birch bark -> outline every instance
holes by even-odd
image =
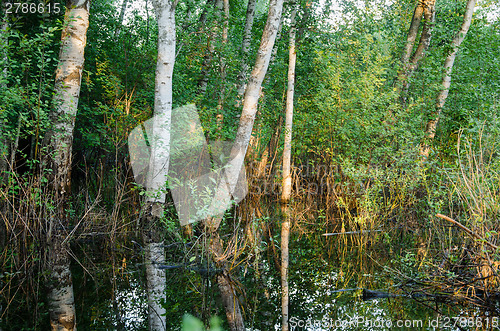
[[[400,90],[408,90],[408,80],[417,69],[419,64],[430,44],[435,18],[435,6],[436,0],[421,0],[416,8],[408,36],[406,48],[401,60],[403,68],[400,71],[398,75],[398,83],[397,88]],[[420,25],[422,16],[424,17],[423,26],[418,45],[412,56],[413,49],[419,27],[416,22]]]
[[[445,61],[444,66],[445,74],[441,83],[442,89],[437,97],[435,109],[432,114],[432,118],[427,122],[424,141],[420,144],[420,155],[426,158],[429,156],[430,150],[430,142],[434,139],[440,115],[448,96],[451,83],[451,76],[455,60],[461,44],[465,38],[471,24],[476,0],[468,0],[462,24],[460,29],[453,39],[451,45],[452,48]]]
[[[418,32],[420,24],[423,14],[424,10],[424,6],[423,4],[424,0],[418,0],[418,3],[414,11],[410,27],[408,33],[407,39],[403,55],[402,56],[401,61],[403,65],[407,64],[413,51],[414,45]]]
[[[145,208],[142,217],[144,229],[143,236],[145,247],[145,255],[148,301],[148,318],[150,330],[165,330],[166,324],[166,311],[159,301],[164,295],[166,286],[165,271],[156,267],[165,263],[165,255],[162,231],[159,220],[163,215],[163,207],[166,197],[166,186],[170,157],[172,100],[173,72],[175,61],[176,38],[175,23],[175,8],[176,2],[169,0],[153,0],[153,4],[156,13],[158,25],[158,50],[155,83],[155,95],[154,114],[151,131],[152,133],[150,138],[151,150],[149,162],[149,167],[146,179],[146,188],[148,192]]]
[[[84,51],[86,43],[86,34],[89,23],[89,0],[67,0],[64,24],[61,39],[61,47],[59,55],[59,64],[56,71],[55,80],[55,93],[53,98],[54,110],[49,114],[53,124],[44,137],[44,153],[42,162],[43,168],[52,170],[49,174],[49,184],[55,195],[55,202],[59,206],[56,217],[49,217],[48,247],[49,289],[48,296],[51,330],[76,330],[76,320],[73,287],[71,276],[68,242],[63,230],[69,225],[64,206],[70,190],[70,177],[73,134],[81,84],[81,78],[84,60]]]
[[[227,206],[231,195],[235,192],[252,132],[261,87],[268,67],[282,12],[283,0],[270,0],[268,18],[263,33],[255,65],[252,72],[244,95],[243,108],[237,133],[231,152],[231,160],[225,170],[225,180],[219,184],[212,203],[209,208],[215,217],[206,218],[205,223],[206,230],[211,237],[209,248],[213,258],[218,264],[224,264],[223,251],[223,244],[217,231],[223,215],[223,210],[220,210],[220,206]],[[245,330],[240,308],[229,275],[223,274],[218,276],[217,280],[224,304],[228,323],[232,331],[238,330]]]

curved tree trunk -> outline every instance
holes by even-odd
[[[205,220],[206,230],[210,236],[210,252],[213,258],[219,265],[227,263],[224,259],[220,259],[223,248],[222,242],[217,232],[224,212],[219,206],[227,206],[231,195],[235,193],[241,171],[243,167],[245,155],[250,141],[261,88],[269,63],[282,13],[283,0],[270,0],[269,11],[267,22],[264,29],[256,61],[245,92],[242,112],[236,137],[231,152],[231,160],[225,170],[225,181],[221,182],[217,189],[212,203],[209,209],[215,217],[210,217]],[[227,317],[232,331],[244,329],[243,319],[234,290],[227,276],[217,278],[218,283],[225,307]]]
[[[429,156],[430,150],[430,142],[434,139],[437,126],[442,109],[443,108],[447,98],[451,84],[451,76],[455,59],[461,44],[465,38],[471,24],[476,0],[468,0],[464,17],[460,30],[456,35],[452,41],[452,49],[446,59],[444,64],[445,74],[442,81],[442,89],[437,97],[435,110],[433,113],[431,118],[426,125],[425,136],[424,140],[420,146],[420,155],[426,158]]]
[[[58,209],[55,215],[46,215],[49,220],[48,244],[49,290],[48,296],[51,330],[76,330],[76,321],[73,288],[71,276],[68,241],[63,231],[68,225],[68,220],[65,210],[65,204],[69,195],[71,180],[70,176],[73,133],[80,91],[82,70],[84,61],[84,51],[86,43],[86,34],[89,23],[89,0],[68,0],[66,5],[65,22],[61,38],[61,46],[55,80],[54,110],[50,115],[53,125],[47,132],[44,138],[45,153],[42,162],[44,168],[52,170],[49,174],[49,184],[53,192]]]
[[[286,104],[285,127],[285,134],[283,154],[283,169],[282,192],[281,201],[284,220],[283,220],[281,232],[281,277],[282,299],[282,331],[289,331],[288,321],[289,313],[289,296],[288,275],[289,253],[290,218],[289,211],[289,202],[291,194],[292,185],[291,174],[291,149],[292,135],[294,90],[295,82],[296,50],[295,46],[296,30],[296,15],[297,9],[295,3],[292,3],[293,9],[291,15],[291,25],[289,35],[289,54],[288,77],[288,82]]]

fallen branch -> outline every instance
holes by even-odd
[[[321,234],[324,236],[342,235],[349,234],[357,234],[373,232],[378,232],[383,230],[377,229],[379,230],[373,230],[355,231],[344,232],[336,233],[327,233]]]
[[[498,246],[495,245],[491,243],[473,231],[469,229],[460,223],[446,216],[441,214],[437,214],[436,216],[440,218],[444,219],[456,225],[470,235],[476,238],[485,243],[494,249],[498,249]]]

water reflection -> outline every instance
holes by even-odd
[[[459,330],[457,317],[478,316],[481,312],[430,301],[419,301],[402,296],[362,301],[362,289],[378,290],[398,294],[405,294],[399,283],[385,270],[391,263],[389,254],[379,247],[365,248],[361,251],[355,247],[345,248],[344,243],[328,242],[319,236],[292,238],[290,248],[290,330],[312,330],[317,331],[338,330]],[[139,260],[136,265],[129,264],[125,273],[114,279],[105,276],[98,282],[80,279],[79,284],[77,303],[81,302],[79,327],[84,330],[147,330],[147,304],[141,265]],[[166,330],[178,330],[184,313],[189,313],[199,318],[208,318],[214,315],[224,317],[217,289],[209,279],[190,269],[180,268],[167,271],[168,286],[165,301],[168,314]],[[281,330],[280,302],[281,298],[279,273],[270,258],[260,261],[260,277],[249,271],[238,275],[245,292],[246,321],[248,330]],[[169,251],[171,260],[177,259],[175,252]],[[446,317],[450,323],[443,324]],[[433,321],[440,322],[437,328]],[[101,275],[110,274],[104,270]]]

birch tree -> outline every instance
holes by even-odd
[[[64,230],[68,225],[68,219],[65,209],[65,202],[69,195],[71,180],[70,175],[73,134],[80,90],[86,40],[86,34],[89,23],[89,0],[67,0],[63,31],[61,37],[61,47],[59,55],[59,61],[55,77],[55,93],[53,99],[54,109],[50,114],[52,125],[44,137],[44,146],[43,165],[49,175],[49,184],[53,192],[58,209],[55,215],[47,216],[48,222],[48,245],[49,289],[48,295],[51,329],[56,330],[76,330],[76,320],[73,287],[70,268],[68,240],[64,234]]]
[[[445,73],[441,83],[442,88],[436,99],[436,103],[435,110],[432,112],[431,117],[426,126],[424,140],[420,146],[420,155],[426,158],[429,156],[430,150],[430,142],[434,139],[440,115],[448,96],[451,83],[451,76],[453,69],[454,63],[460,47],[471,25],[476,0],[468,0],[467,3],[462,24],[460,29],[453,39],[451,45],[451,49],[444,63],[444,71]]]
[[[406,90],[408,87],[408,80],[412,74],[418,67],[419,63],[423,57],[430,44],[435,17],[435,8],[436,0],[419,0],[414,12],[412,20],[408,34],[404,52],[401,59],[402,68],[399,73],[397,79],[398,84],[395,86],[400,90]],[[418,45],[414,53],[413,51],[415,43],[423,16],[424,20],[423,25]]]
[[[225,94],[225,83],[227,74],[226,71],[226,62],[224,58],[225,57],[221,57],[220,64],[221,82],[221,86],[217,109],[217,125],[218,135],[221,136],[222,132],[222,126],[224,118],[223,111],[223,106]],[[224,19],[222,37],[222,44],[226,45],[228,40],[229,18],[229,0],[222,0]]]
[[[283,168],[282,191],[281,199],[284,219],[282,223],[281,236],[281,277],[282,299],[282,331],[289,331],[288,321],[289,313],[289,296],[288,275],[289,253],[290,218],[288,205],[290,200],[292,183],[291,176],[291,149],[292,135],[293,109],[295,78],[296,54],[295,40],[296,36],[296,19],[297,9],[295,3],[292,3],[293,9],[291,15],[291,25],[289,35],[289,53],[288,76],[288,80],[285,117],[285,131],[283,155]]]
[[[128,2],[128,0],[123,0],[122,4],[119,18],[117,27],[116,27],[114,35],[115,42],[120,34],[120,33],[122,26]],[[147,7],[147,4],[146,5]]]
[[[0,88],[3,92],[7,89],[8,67],[8,33],[9,27],[8,16],[6,10],[4,10],[0,27],[0,47],[2,68],[0,75]],[[3,118],[0,117],[0,178],[1,182],[6,182],[7,178],[6,171],[8,171],[9,149],[9,139],[7,139],[7,135],[4,128]]]
[[[160,264],[165,264],[165,255],[161,228],[159,221],[163,214],[163,207],[166,197],[166,184],[168,171],[170,151],[170,136],[172,105],[172,80],[175,61],[176,36],[175,27],[175,11],[176,1],[164,0],[153,0],[153,5],[156,13],[158,25],[158,52],[156,69],[155,88],[154,118],[152,126],[151,153],[146,181],[146,188],[148,192],[145,206],[142,217],[144,229],[143,234],[145,253],[149,316],[149,330],[164,330],[166,323],[165,309],[161,306],[160,301],[165,292],[165,271],[156,267]]]
[[[216,28],[213,28],[208,35],[208,45],[207,52],[204,57],[203,61],[200,76],[198,94],[201,95],[205,94],[208,86],[208,80],[209,76],[208,74],[212,59],[215,48],[214,46],[216,33],[215,35]],[[222,7],[222,0],[208,0],[205,6],[211,6],[215,5],[218,9]],[[206,11],[201,15],[206,17]],[[205,18],[202,19],[205,20]]]
[[[410,58],[413,51],[415,41],[417,37],[420,24],[423,14],[423,7],[424,0],[418,0],[417,6],[415,8],[414,12],[408,33],[404,51],[400,61],[404,67],[408,62]]]
[[[212,215],[216,215],[205,220],[206,231],[211,237],[209,249],[214,260],[220,264],[224,261],[223,255],[224,253],[223,244],[217,232],[224,212],[220,206],[226,206],[231,195],[235,193],[240,175],[242,171],[245,156],[251,136],[259,99],[261,86],[268,68],[273,47],[275,42],[283,6],[283,0],[270,0],[268,18],[264,28],[255,65],[250,76],[244,97],[243,106],[238,129],[230,156],[231,160],[225,170],[225,181],[221,182],[217,188],[213,201],[209,209]],[[217,280],[226,312],[227,319],[231,330],[244,330],[244,324],[239,305],[228,274],[224,273],[217,275]]]

